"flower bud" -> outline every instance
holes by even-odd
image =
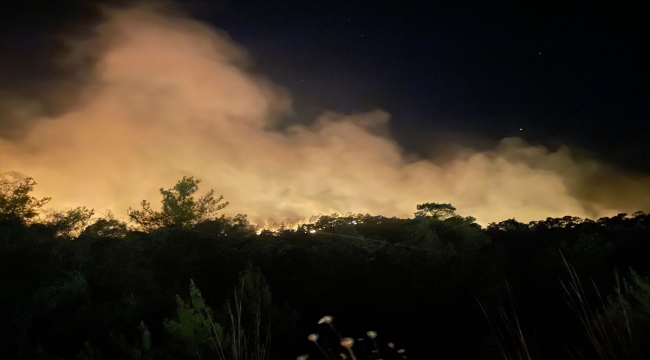
[[[332,322],[333,321],[333,317],[329,316],[325,316],[319,320],[318,324],[328,323],[328,324]]]
[[[345,348],[349,349],[354,345],[354,341],[352,338],[348,337],[341,339],[341,343],[340,341],[341,346],[345,347]]]

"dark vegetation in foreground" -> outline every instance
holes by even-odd
[[[82,208],[56,212],[42,210],[48,199],[32,198],[33,179],[5,173],[0,180],[0,358],[6,359],[191,359],[250,360],[310,358],[410,359],[650,359],[650,236],[650,214],[640,213],[590,220],[568,216],[523,224],[511,219],[482,228],[470,217],[457,216],[451,204],[421,204],[411,220],[368,215],[322,216],[310,224],[260,233],[241,215],[231,218],[216,215],[226,204],[212,192],[197,198],[198,180],[184,177],[174,188],[160,191],[163,197],[160,211],[143,201],[140,210],[129,209],[129,223]]]

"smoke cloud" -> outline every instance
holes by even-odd
[[[273,127],[278,117],[292,110],[288,91],[246,70],[248,55],[223,33],[195,21],[140,8],[124,10],[107,10],[107,21],[97,26],[91,39],[78,42],[68,60],[83,59],[91,53],[95,60],[75,96],[75,103],[62,114],[43,116],[34,103],[15,113],[35,124],[24,136],[0,139],[0,171],[18,171],[37,179],[37,195],[53,197],[52,206],[64,207],[85,205],[101,212],[107,208],[122,216],[129,206],[137,208],[141,198],[158,203],[160,187],[170,187],[185,174],[202,179],[201,190],[214,189],[232,204],[224,210],[227,214],[246,213],[254,221],[299,219],[318,214],[338,212],[368,213],[389,216],[412,216],[417,203],[432,202],[452,203],[460,214],[476,216],[481,224],[513,218],[524,221],[567,215],[593,217],[648,209],[650,202],[650,180],[646,177],[627,175],[590,160],[576,160],[568,148],[551,151],[516,138],[504,139],[494,150],[481,152],[465,149],[443,159],[416,159],[404,153],[387,132],[388,113],[381,111],[357,114],[326,113],[309,125],[294,125],[282,130]]]

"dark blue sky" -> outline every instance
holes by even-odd
[[[506,136],[519,135],[529,141],[553,147],[562,144],[583,148],[602,160],[644,172],[650,172],[649,72],[650,34],[646,9],[638,2],[620,1],[596,5],[594,1],[492,1],[318,1],[245,1],[185,1],[182,6],[195,17],[227,31],[235,40],[249,50],[255,60],[254,70],[287,87],[294,97],[297,116],[286,121],[311,121],[324,110],[359,111],[381,108],[393,114],[391,127],[395,138],[408,150],[424,150],[450,139],[485,147]],[[16,7],[10,21],[4,21],[1,66],[19,69],[0,78],[3,89],[27,78],[54,76],[46,60],[58,49],[52,39],[42,35],[58,29],[69,31],[84,26],[70,26],[82,19],[87,26],[97,16],[87,1],[34,2]],[[24,59],[17,63],[15,55],[17,51]]]
[[[431,138],[444,141],[442,133],[459,133],[475,142],[477,138],[494,140],[517,134],[530,141],[554,146],[563,143],[595,152],[598,157],[629,167],[650,170],[648,83],[649,28],[642,8],[626,1],[595,6],[594,2],[497,2],[471,1],[395,2],[391,3],[333,1],[313,3],[285,2],[281,5],[254,1],[237,1],[217,8],[203,3],[194,10],[194,15],[228,31],[236,41],[245,45],[257,61],[256,69],[293,90],[299,117],[310,119],[324,109],[348,111],[382,108],[393,114],[392,130],[403,145],[411,148],[428,147]]]

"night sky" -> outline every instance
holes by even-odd
[[[180,6],[192,16],[224,30],[238,43],[247,48],[254,60],[252,70],[289,89],[294,101],[295,114],[285,117],[285,123],[309,122],[326,109],[347,112],[383,109],[392,114],[391,127],[394,138],[409,151],[426,152],[450,141],[481,148],[491,146],[504,137],[519,136],[530,142],[554,148],[561,144],[585,151],[595,158],[635,171],[650,172],[648,57],[650,46],[646,7],[626,1],[605,3],[568,1],[503,2],[463,1],[408,2],[333,1],[315,2],[291,1],[189,1]],[[69,75],[53,65],[53,60],[62,48],[56,34],[84,31],[97,22],[99,13],[93,6],[96,2],[71,1],[24,2],[2,10],[2,37],[0,43],[0,89],[36,98],[45,79],[52,82]],[[21,134],[5,122],[0,122],[0,135],[7,137]],[[59,111],[57,103],[51,111]]]
[[[550,146],[564,143],[596,152],[599,156],[626,166],[650,170],[650,152],[648,116],[648,56],[650,52],[648,24],[643,18],[648,13],[622,2],[597,7],[586,2],[540,2],[533,5],[527,2],[499,2],[493,6],[481,1],[394,2],[390,5],[380,5],[376,2],[353,2],[339,1],[306,6],[299,1],[282,6],[251,4],[224,7],[222,14],[205,15],[205,19],[228,31],[235,40],[246,45],[258,61],[260,71],[294,91],[298,113],[313,116],[324,109],[365,110],[379,107],[393,114],[393,132],[403,145],[421,144],[444,133],[458,133],[475,138],[499,139],[514,135]]]

